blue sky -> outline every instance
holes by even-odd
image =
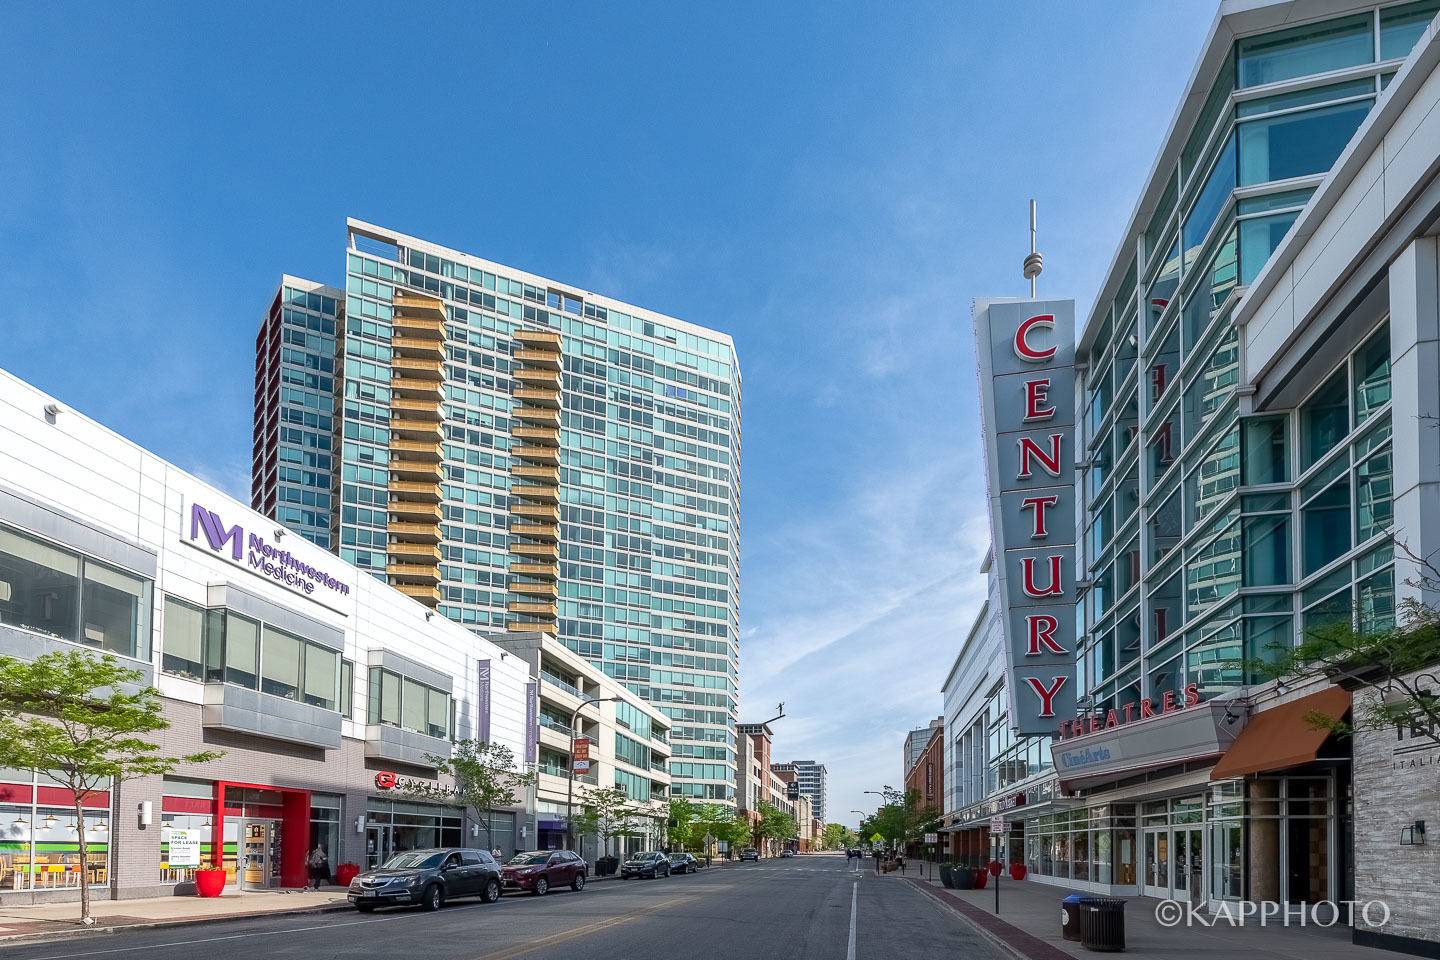
[[[969,310],[972,297],[1021,295],[1028,198],[1040,202],[1041,293],[1090,303],[1216,11],[1213,0],[1092,3],[837,3],[628,4],[22,4],[8,8],[0,55],[0,365],[171,460],[247,498],[254,332],[282,271],[336,284],[343,279],[344,217],[353,216],[732,333],[745,377],[742,532],[742,719],[765,719],[782,699],[788,716],[776,724],[776,759],[817,758],[829,764],[831,820],[875,805],[861,791],[900,782],[902,734],[941,713],[939,688],[985,592],[977,572],[987,538]]]

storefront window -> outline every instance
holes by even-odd
[[[132,658],[148,658],[149,617],[152,582],[6,528],[0,528],[0,622]]]
[[[31,890],[40,891],[74,889],[87,880],[90,885],[108,884],[110,823],[108,791],[95,792],[85,798],[84,805],[87,810],[82,822],[77,822],[70,792],[45,774],[34,775],[30,771],[0,770],[0,794],[7,802],[0,802],[0,886],[7,890]],[[86,841],[89,876],[82,879],[79,862],[79,835],[83,828]]]

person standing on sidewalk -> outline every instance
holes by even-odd
[[[897,851],[895,859],[896,859],[896,863],[903,876],[905,873],[905,863],[903,854]]]
[[[875,872],[878,876],[880,872],[882,852],[878,847],[873,850],[874,866]]]
[[[307,857],[307,863],[309,874],[309,882],[305,889],[313,889],[318,891],[322,882],[328,882],[329,876],[328,858],[322,845],[318,841]]]

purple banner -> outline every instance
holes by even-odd
[[[478,665],[478,695],[476,709],[476,730],[475,739],[481,742],[489,742],[490,737],[491,703],[491,660],[479,660]]]
[[[534,682],[529,682],[526,688],[525,762],[532,763],[538,763],[538,684]]]

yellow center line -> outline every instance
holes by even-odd
[[[696,896],[688,895],[660,902],[642,910],[636,910],[593,923],[583,923],[573,929],[553,934],[495,953],[488,953],[477,955],[470,960],[508,960],[532,952],[538,948],[602,930],[618,925],[636,917],[654,913],[672,906],[693,900]]]

